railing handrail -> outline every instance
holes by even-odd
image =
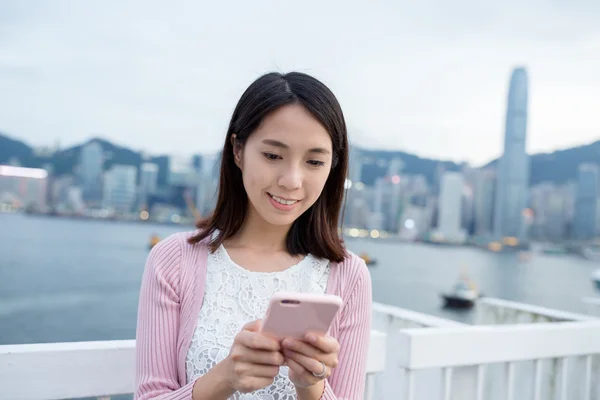
[[[400,331],[400,336],[396,345],[401,347],[399,365],[407,369],[419,369],[463,366],[544,359],[595,354],[600,354],[600,319],[595,321],[507,325],[479,326],[470,326],[458,328],[420,329],[405,329]]]
[[[593,305],[599,305],[600,307],[600,297],[582,297],[582,302]]]
[[[135,340],[115,340],[113,341],[100,341],[45,343],[10,345],[0,345],[0,398],[15,400],[52,400],[74,398],[108,396],[133,393],[135,382]],[[367,374],[373,374],[384,370],[386,362],[386,334],[372,329],[370,337],[367,365]]]
[[[385,304],[381,303],[373,302],[372,307],[373,312],[378,313],[387,314],[396,318],[413,322],[426,327],[432,327],[436,328],[447,327],[456,327],[467,326],[469,325],[458,322],[410,310]]]
[[[533,314],[542,315],[556,320],[567,321],[585,321],[598,320],[598,318],[589,315],[554,309],[530,304],[490,297],[484,297],[476,301],[480,304],[490,306],[495,306],[501,308],[521,311]]]

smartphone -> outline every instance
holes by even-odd
[[[334,318],[344,303],[338,295],[286,292],[277,292],[271,297],[268,309],[261,325],[261,331],[280,340],[287,338],[303,339],[308,332],[313,332],[319,334],[327,334]]]

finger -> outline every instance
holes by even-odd
[[[238,376],[254,377],[263,378],[274,378],[279,372],[279,366],[265,365],[255,364],[246,362],[236,364],[235,371]]]
[[[330,336],[320,335],[312,333],[305,334],[306,341],[320,350],[325,353],[335,353],[339,352],[339,344],[336,339]]]
[[[285,361],[283,354],[278,351],[255,350],[241,345],[237,345],[232,348],[230,355],[231,359],[237,363],[242,364],[246,363],[251,364],[281,367]]]
[[[290,358],[289,358],[285,360],[290,370],[294,371],[297,375],[310,374],[304,367],[297,362]]]
[[[315,359],[308,357],[290,350],[284,350],[284,355],[289,359],[288,364],[291,360],[297,363],[309,372],[319,375],[323,373],[323,364],[319,361]],[[329,372],[329,368],[325,364],[325,377],[327,377]]]
[[[261,320],[257,320],[249,322],[245,326],[244,324],[243,330],[245,330],[253,332],[257,332],[260,330],[261,324]]]
[[[236,341],[241,344],[245,347],[253,349],[260,350],[276,351],[280,350],[280,345],[278,341],[260,333],[243,330],[236,337]]]
[[[261,350],[247,349],[242,358],[242,360],[253,364],[257,364],[278,366],[282,366],[285,360],[283,355],[278,351],[269,351]]]
[[[321,351],[321,350],[310,344],[299,340],[295,340],[290,338],[286,338],[282,343],[283,348],[286,349],[286,348],[302,354],[308,357],[320,360],[321,361],[325,361],[327,354]]]

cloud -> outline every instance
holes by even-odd
[[[528,146],[531,152],[591,141],[600,136],[600,120],[596,112],[600,105],[600,3],[591,1],[561,2],[530,1],[525,4],[515,0],[485,4],[476,1],[366,2],[353,1],[285,3],[273,1],[196,3],[192,2],[125,1],[117,2],[39,1],[34,3],[2,1],[0,12],[0,128],[33,144],[51,144],[57,139],[67,146],[97,134],[132,147],[158,153],[180,153],[213,151],[220,148],[228,120],[238,98],[251,81],[268,70],[299,70],[313,74],[329,85],[341,101],[354,140],[362,145],[401,149],[427,156],[481,163],[501,153],[506,95],[512,67],[526,65],[530,79],[530,124]]]

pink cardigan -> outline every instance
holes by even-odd
[[[134,398],[138,400],[191,400],[194,382],[187,382],[185,366],[185,361],[202,303],[205,281],[205,272],[208,250],[206,242],[190,245],[186,241],[194,232],[173,234],[152,248],[147,260],[140,291],[136,339],[136,389]],[[372,298],[370,274],[363,260],[351,252],[341,264],[332,263],[326,292],[342,296],[344,306],[333,323],[330,333],[340,344],[339,365],[328,379],[322,399],[326,400],[347,399],[362,399],[364,394],[366,363],[371,324],[371,305]]]

